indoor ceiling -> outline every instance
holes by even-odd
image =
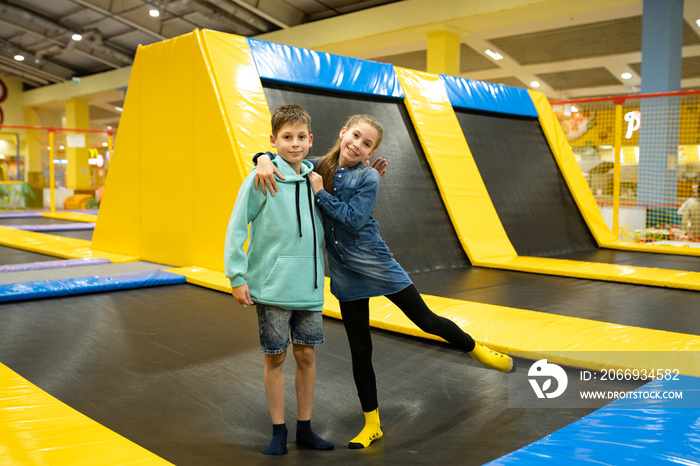
[[[138,46],[150,44],[198,29],[210,29],[246,36],[272,37],[289,28],[389,4],[431,4],[417,1],[368,0],[364,1],[329,0],[0,0],[0,73],[15,77],[23,81],[27,90],[130,66]],[[465,28],[461,35],[461,77],[521,87],[530,87],[533,80],[548,97],[562,99],[638,93],[641,81],[642,1],[616,1],[614,7],[601,7],[582,14],[553,14],[546,18],[524,19],[517,24]],[[375,39],[358,38],[356,42],[346,41],[345,45],[353,53],[335,52],[419,70],[426,70],[426,38],[416,29],[399,32],[411,38],[389,48]],[[682,60],[682,89],[700,89],[700,27],[695,21],[700,18],[700,0],[685,0]],[[114,108],[122,105],[124,88],[91,99],[91,120],[118,123],[119,114]],[[504,57],[498,60],[484,54],[487,48]],[[159,12],[157,17],[149,15],[150,9]],[[15,60],[16,55],[24,56],[23,62]],[[331,46],[316,49],[335,51]],[[630,73],[627,79],[621,77],[623,73]],[[76,41],[73,34],[83,37]]]

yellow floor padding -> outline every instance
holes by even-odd
[[[108,259],[114,263],[130,262],[139,261],[138,257],[120,255],[91,249],[91,241],[21,230],[5,227],[0,227],[0,245],[10,247],[31,251],[37,253],[63,258],[71,259],[78,258],[97,258]]]
[[[157,456],[69,407],[29,382],[5,366],[0,363],[0,464],[15,465],[68,465],[72,466],[113,465],[117,466],[140,465],[167,465],[171,463]]]
[[[435,313],[451,319],[476,340],[494,349],[527,358],[538,359],[546,358],[552,362],[594,370],[613,367],[664,368],[677,368],[687,375],[700,376],[700,336],[628,326],[552,314],[427,295],[423,295],[424,300]],[[370,299],[370,324],[374,327],[404,334],[437,340],[441,339],[421,331],[395,306],[385,297]],[[230,281],[221,273],[195,267],[186,267],[167,270],[185,276],[188,282],[227,293],[231,292]],[[340,319],[339,303],[330,292],[330,280],[326,277],[324,315]],[[630,356],[631,352],[638,352],[638,358]]]
[[[78,222],[93,223],[97,223],[97,215],[92,214],[88,214],[73,212],[46,212],[41,214],[43,217],[57,219],[73,221]]]

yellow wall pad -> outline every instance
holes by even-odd
[[[49,212],[45,213],[41,213],[42,217],[57,219],[73,221],[78,222],[93,223],[97,222],[98,216],[93,214],[88,214],[73,212],[56,212],[52,213]]]
[[[29,382],[2,364],[0,364],[0,464],[27,465],[113,465],[117,466],[138,465],[167,465],[171,463],[157,456],[71,408]]]
[[[195,264],[215,270],[223,270],[222,254],[227,224],[241,183],[252,168],[252,154],[270,148],[270,113],[246,37],[210,31],[195,31],[188,34],[139,48],[132,70],[123,114],[93,240],[94,249],[135,256],[148,261],[179,266]]]
[[[6,227],[0,227],[0,245],[26,250],[38,253],[57,257],[70,259],[77,258],[98,258],[109,259],[112,263],[132,262],[140,260],[136,257],[109,253],[101,251],[92,250],[90,241],[35,232],[19,230]]]
[[[577,205],[587,225],[600,247],[613,249],[694,256],[700,256],[700,248],[663,245],[641,245],[617,240],[615,234],[611,232],[602,216],[600,210],[580,167],[575,159],[569,143],[546,96],[540,92],[528,90],[539,116],[539,121],[557,163]]]
[[[675,364],[667,367],[682,369],[685,375],[700,375],[700,336],[626,326],[532,311],[426,295],[422,295],[429,307],[435,312],[454,321],[475,339],[499,351],[517,354],[522,357],[538,359],[545,358],[551,361],[582,368],[599,369],[606,367],[620,367],[661,368],[661,364]],[[408,335],[442,341],[440,338],[421,331],[395,306],[385,297],[370,299],[370,324],[374,327]],[[231,292],[230,282],[223,274],[197,267],[187,267],[167,270],[186,276],[188,282],[227,293]],[[325,279],[325,292],[324,315],[335,318],[341,318],[338,302],[330,292],[330,279]],[[632,360],[627,352],[643,352],[638,360]]]
[[[492,257],[515,257],[516,253],[499,219],[466,141],[443,84],[438,75],[394,67],[405,95],[404,101],[424,150],[447,210],[462,246],[473,264]]]

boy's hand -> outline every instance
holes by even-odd
[[[371,167],[378,171],[381,179],[386,173],[388,163],[386,159],[379,157],[372,163]],[[370,166],[369,161],[368,159],[365,163],[368,166]]]
[[[266,185],[269,190],[271,195],[274,196],[278,189],[277,183],[275,177],[276,174],[280,179],[285,179],[267,155],[260,155],[257,160],[257,167],[255,177],[255,190],[260,186],[262,189],[263,194],[267,194]]]
[[[311,185],[314,194],[323,189],[324,189],[323,184],[323,180],[322,176],[317,173],[312,171],[306,176]]]
[[[253,305],[254,303],[250,296],[248,285],[245,284],[240,286],[232,288],[232,294],[238,303],[244,305]]]

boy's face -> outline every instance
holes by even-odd
[[[291,165],[300,164],[303,159],[307,156],[309,149],[312,145],[313,135],[309,133],[309,127],[302,123],[289,123],[282,126],[276,136],[271,134],[270,139],[272,147],[277,149],[278,153],[285,161]]]

